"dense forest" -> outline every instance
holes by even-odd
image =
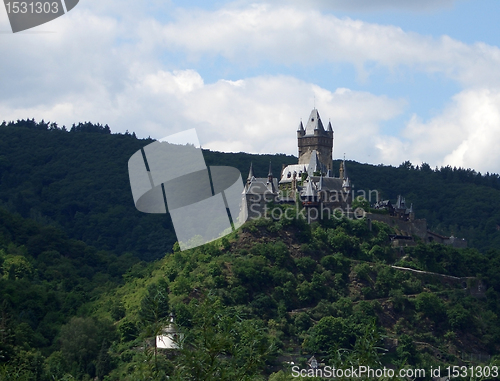
[[[500,183],[498,175],[457,168],[431,168],[426,164],[403,163],[399,168],[347,162],[347,170],[356,190],[377,189],[383,198],[395,199],[401,193],[415,208],[417,218],[426,218],[433,231],[468,238],[469,248],[461,249],[435,244],[394,249],[389,236],[395,232],[383,223],[343,219],[334,218],[309,225],[299,217],[291,220],[262,219],[246,223],[241,229],[221,239],[194,249],[180,252],[168,215],[148,215],[135,211],[128,182],[127,163],[130,156],[153,140],[137,138],[134,134],[112,134],[109,127],[83,122],[68,129],[49,123],[28,120],[1,124],[0,132],[0,380],[292,380],[292,363],[307,370],[307,360],[314,355],[320,363],[333,366],[359,365],[396,368],[500,365],[500,330],[498,326],[500,279]],[[270,159],[277,176],[282,165],[297,162],[293,156],[236,154],[203,151],[208,165],[235,165],[245,177],[251,161],[257,176],[266,176]],[[153,339],[169,323],[171,313],[182,336],[181,348],[174,351],[156,350]],[[457,379],[496,379],[482,377]]]
[[[53,123],[24,120],[0,124],[0,203],[5,209],[42,223],[59,227],[67,233],[69,237],[81,240],[99,249],[111,251],[118,255],[129,252],[141,259],[149,261],[160,258],[170,249],[176,240],[169,216],[138,213],[134,207],[129,184],[127,165],[130,156],[153,140],[136,138],[135,134],[111,134],[109,127],[86,122],[73,126],[68,130]],[[414,166],[407,161],[398,167],[363,164],[347,161],[347,172],[356,190],[377,190],[382,198],[396,199],[398,194],[404,195],[408,204],[413,203],[417,218],[426,218],[430,229],[438,233],[466,238],[471,246],[484,250],[500,246],[500,205],[498,201],[500,193],[500,180],[497,174],[482,174],[469,169],[447,167],[432,169],[426,163]],[[243,153],[222,153],[203,150],[207,165],[228,165],[238,168],[245,179],[252,162],[256,176],[266,177],[270,160],[277,177],[283,165],[297,163],[297,157],[284,155],[255,155]],[[338,168],[338,160],[333,167]]]

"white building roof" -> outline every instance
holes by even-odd
[[[281,178],[279,182],[281,184],[287,183],[291,183],[293,178],[293,173],[296,172],[298,182],[301,178],[301,174],[305,172],[307,172],[308,166],[309,165],[299,164],[295,164],[293,165],[289,165],[282,171]]]

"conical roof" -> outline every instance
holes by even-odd
[[[310,178],[309,181],[307,183],[306,189],[304,195],[304,196],[309,197],[309,196],[313,197],[316,196],[316,193],[312,186],[312,181]]]
[[[314,131],[317,130],[319,131],[319,134],[325,134],[325,131],[319,115],[319,113],[317,109],[313,109],[309,117],[306,127],[306,135],[314,135]]]
[[[301,120],[297,131],[300,132],[304,132],[304,129],[302,121]]]

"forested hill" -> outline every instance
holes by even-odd
[[[87,123],[76,125],[68,130],[60,128],[53,124],[29,120],[0,124],[0,206],[43,224],[52,224],[63,228],[70,237],[81,240],[97,248],[112,251],[118,254],[130,252],[145,260],[158,259],[171,250],[176,238],[169,216],[141,213],[135,209],[128,177],[128,161],[131,155],[154,140],[148,139],[137,139],[134,134],[111,134],[109,127]],[[278,173],[282,163],[293,162],[296,158],[283,156],[238,154],[207,153],[207,164],[211,165],[215,163],[236,166],[246,172],[252,159],[257,170],[266,174],[271,157]]]
[[[139,139],[133,134],[112,134],[108,126],[89,123],[81,123],[70,128],[60,128],[55,124],[29,120],[0,124],[0,206],[41,223],[59,226],[72,238],[79,239],[99,249],[111,251],[120,254],[130,252],[142,259],[151,260],[162,256],[171,249],[176,239],[169,216],[139,213],[134,207],[128,179],[127,163],[131,155],[144,146],[151,143],[152,139]],[[399,193],[405,195],[407,203],[413,203],[417,218],[427,218],[430,228],[440,233],[465,237],[471,246],[484,250],[500,245],[500,183],[498,175],[476,173],[472,170],[445,168],[434,170],[425,164],[415,167],[407,162],[398,167],[369,165],[348,161],[347,169],[356,189],[378,189],[382,197],[394,200]],[[282,165],[296,163],[296,157],[283,155],[254,155],[243,153],[237,154],[203,151],[208,165],[228,165],[237,167],[245,177],[252,161],[256,176],[266,176],[270,159],[276,176],[280,173]]]
[[[429,229],[438,233],[466,238],[469,245],[484,251],[500,247],[500,180],[498,174],[482,174],[471,169],[453,168],[449,166],[433,169],[427,164],[413,165],[409,162],[405,162],[398,167],[362,164],[354,162],[347,162],[347,168],[355,189],[371,190],[375,189],[379,190],[382,199],[391,199],[394,203],[398,194],[405,195],[407,206],[412,202],[417,218],[426,218]]]

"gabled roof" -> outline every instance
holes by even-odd
[[[272,178],[272,182],[268,182],[268,178],[256,178],[254,177],[250,183],[245,187],[243,193],[246,194],[267,194],[276,193],[278,189],[278,182],[276,178]]]
[[[320,118],[319,113],[317,109],[313,109],[309,117],[306,127],[306,136],[310,135],[314,135],[314,131],[317,129],[320,135],[325,135],[326,133]]]
[[[282,172],[280,181],[278,182],[281,184],[287,183],[291,183],[293,179],[293,175],[295,171],[296,173],[296,178],[299,182],[301,178],[301,174],[307,172],[307,168],[302,164],[293,164],[295,165],[290,165],[286,166]]]
[[[342,188],[343,182],[343,180],[338,178],[332,178],[316,176],[310,177],[310,178],[314,183],[318,183],[318,188],[320,183],[322,188],[321,190],[328,191],[336,191],[340,192],[344,190]]]

